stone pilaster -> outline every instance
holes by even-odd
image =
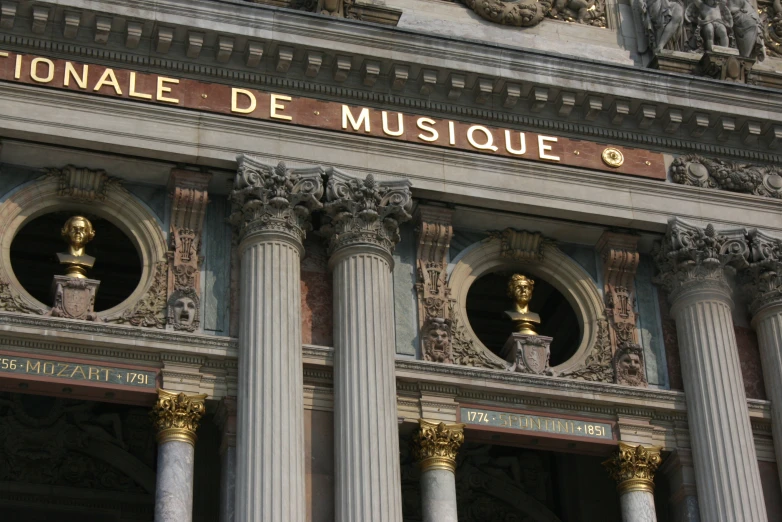
[[[617,487],[620,497],[620,504],[623,522],[657,522],[654,500],[654,475],[661,462],[660,447],[633,446],[619,441],[619,449],[615,455],[603,463],[613,479],[617,481]]]
[[[158,452],[155,509],[155,522],[192,522],[194,459],[196,432],[199,422],[205,411],[204,401],[207,395],[187,395],[183,393],[174,393],[159,389],[157,401],[151,413],[152,419],[157,432]]]
[[[325,220],[322,231],[329,239],[330,267],[333,272],[335,361],[334,366],[335,414],[336,520],[343,522],[402,522],[401,491],[395,373],[394,312],[391,274],[392,262],[391,252],[399,239],[398,224],[411,218],[409,212],[412,205],[408,181],[378,183],[370,176],[363,180],[353,178],[331,169],[326,189]]]
[[[700,522],[700,518],[691,451],[687,449],[677,448],[677,450],[667,457],[660,471],[666,475],[670,489],[669,504],[673,522]]]
[[[200,273],[201,263],[200,250],[204,217],[208,201],[207,187],[212,174],[177,169],[173,169],[169,179],[169,192],[171,199],[170,224],[170,249],[168,253],[168,278],[167,327],[175,330],[193,332],[201,329],[200,312],[200,296],[201,290]]]
[[[451,322],[448,305],[450,294],[446,279],[447,255],[453,233],[451,209],[427,205],[419,205],[416,215],[418,236],[417,255],[417,279],[416,288],[418,300],[418,314],[422,356],[427,361],[454,364],[451,337]]]
[[[282,163],[276,166],[265,165],[241,155],[231,198],[234,206],[231,221],[236,230],[240,260],[239,381],[238,385],[236,506],[235,521],[240,522],[305,522],[305,493],[303,410],[303,372],[301,346],[300,260],[303,250],[302,241],[309,226],[310,211],[321,206],[319,201],[323,188],[320,168],[289,169]]]
[[[782,240],[770,237],[757,230],[750,230],[749,235],[750,251],[749,266],[738,274],[742,289],[749,300],[749,310],[752,315],[752,323],[757,333],[763,374],[767,397],[771,401],[772,417],[772,433],[777,463],[782,463]],[[782,480],[782,465],[777,466]]]
[[[221,462],[220,483],[220,515],[219,522],[235,522],[235,497],[236,475],[236,399],[232,397],[224,397],[220,402],[215,415],[215,420],[221,432],[220,455]]]
[[[456,462],[458,451],[464,441],[464,424],[456,424],[434,423],[419,418],[419,428],[413,438],[413,452],[421,470],[420,478],[423,522],[458,522],[455,476]]]
[[[718,233],[710,224],[704,230],[673,218],[656,257],[660,272],[659,281],[668,292],[677,329],[687,405],[687,410],[700,511],[703,519],[712,522],[766,522],[766,515],[754,443],[740,367],[731,311],[733,305],[729,279],[736,269],[746,266],[747,248],[744,230]]]

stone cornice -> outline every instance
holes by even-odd
[[[107,61],[138,64],[145,68],[179,70],[184,75],[214,75],[238,84],[266,85],[285,90],[316,90],[328,96],[360,100],[364,103],[411,107],[469,118],[494,120],[582,136],[595,136],[605,140],[632,142],[663,149],[671,146],[711,154],[727,155],[766,162],[778,162],[780,158],[751,142],[741,148],[741,130],[747,121],[759,124],[767,140],[776,147],[777,123],[782,117],[782,92],[758,87],[731,85],[707,79],[502,46],[496,44],[455,39],[352,21],[325,19],[318,15],[240,2],[204,0],[173,0],[136,2],[132,8],[118,2],[106,0],[86,3],[82,0],[60,0],[57,8],[100,10],[106,14],[134,19],[146,8],[157,24],[180,25],[199,31],[216,32],[246,42],[245,38],[258,39],[266,65],[259,70],[270,71],[279,58],[277,43],[290,48],[294,66],[283,74],[258,74],[259,69],[230,65],[213,66],[214,59],[188,59],[175,53],[151,55],[133,50],[121,51],[94,46],[82,49],[81,54]],[[380,63],[379,82],[370,92],[358,82],[317,82],[299,80],[299,57],[315,47],[325,52],[324,64],[336,59],[335,49],[352,59],[354,66],[369,59]],[[680,111],[682,124],[695,119],[695,114],[706,116],[706,126],[694,125],[697,139],[679,140],[678,125],[637,129],[607,117],[615,101],[628,102],[626,119],[635,121],[642,111],[649,124],[663,120],[669,109]],[[556,104],[557,94],[565,91],[576,96],[580,106],[587,95],[602,97],[603,115],[594,126],[582,125],[557,116]],[[14,26],[19,36],[2,35],[0,43],[41,51],[48,49],[61,53],[79,52],[78,47],[66,41],[41,41],[27,35],[30,26],[25,19]],[[484,107],[468,98],[478,75],[496,85],[496,102]],[[392,82],[391,68],[397,63],[409,68],[408,88],[397,96],[378,88],[384,81]],[[456,69],[467,78],[462,103],[448,102],[446,79]],[[426,98],[418,94],[416,87],[420,67],[438,72],[435,92]],[[544,89],[546,96],[540,117],[525,114],[532,89]],[[502,105],[511,84],[522,111],[492,111],[485,108]],[[733,133],[721,124],[723,117],[733,118],[736,125]],[[314,20],[318,21],[318,32],[311,31]],[[238,48],[231,50],[236,56],[246,51]],[[433,58],[445,67],[431,66]],[[717,133],[729,140],[717,142]],[[149,29],[142,35],[145,42],[149,36]]]

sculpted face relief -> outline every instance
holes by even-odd
[[[436,114],[413,114],[380,108],[353,106],[341,103],[241,87],[183,79],[45,57],[16,54],[9,51],[0,51],[0,80],[86,93],[103,97],[117,97],[138,102],[174,106],[207,112],[314,128],[456,150],[538,162],[552,163],[663,180],[667,178],[662,154],[575,139],[544,135],[529,130],[523,131],[439,118]],[[626,159],[623,164],[606,166],[600,155],[609,145]]]

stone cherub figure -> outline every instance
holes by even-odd
[[[531,301],[535,283],[535,281],[521,274],[513,274],[510,279],[508,285],[508,295],[514,302],[514,311],[505,312],[513,321],[516,332],[531,335],[537,335],[534,329],[534,324],[540,324],[540,319],[539,315],[529,311],[529,302]]]
[[[86,269],[94,267],[95,258],[85,254],[85,245],[95,238],[95,232],[91,223],[88,219],[82,216],[73,216],[66,222],[61,231],[62,238],[69,244],[69,249],[68,253],[58,253],[57,256],[60,263],[67,266],[66,271],[66,275],[73,278],[86,279]]]
[[[688,6],[685,12],[685,19],[688,23],[697,24],[700,36],[703,42],[703,46],[706,51],[712,51],[715,45],[726,47],[730,45],[729,30],[733,24],[733,20],[732,16],[724,3],[719,0],[694,0]],[[691,43],[692,48],[697,48],[698,46]],[[696,33],[693,33],[693,38],[697,38]]]

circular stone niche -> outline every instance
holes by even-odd
[[[94,267],[87,271],[87,277],[100,281],[94,308],[96,312],[107,310],[119,304],[130,296],[139,284],[142,272],[142,263],[138,252],[131,240],[116,226],[108,220],[86,213],[69,211],[47,213],[32,220],[24,225],[13,239],[10,251],[12,269],[18,281],[31,296],[47,306],[53,306],[52,286],[53,276],[65,274],[65,267],[58,262],[57,253],[68,252],[68,245],[61,235],[62,227],[71,216],[81,215],[90,220],[95,231],[95,238],[86,245],[85,253],[96,258]]]
[[[468,319],[473,330],[482,343],[495,354],[499,355],[505,343],[513,331],[513,325],[504,312],[513,309],[513,302],[507,295],[507,287],[509,279],[514,272],[493,272],[476,279],[469,289],[466,301],[466,308]],[[546,281],[537,276],[524,273],[535,281],[533,296],[529,306],[530,311],[540,315],[541,324],[536,327],[537,334],[554,338],[550,347],[550,367],[562,364],[575,354],[581,341],[581,329],[575,312],[563,294]]]

